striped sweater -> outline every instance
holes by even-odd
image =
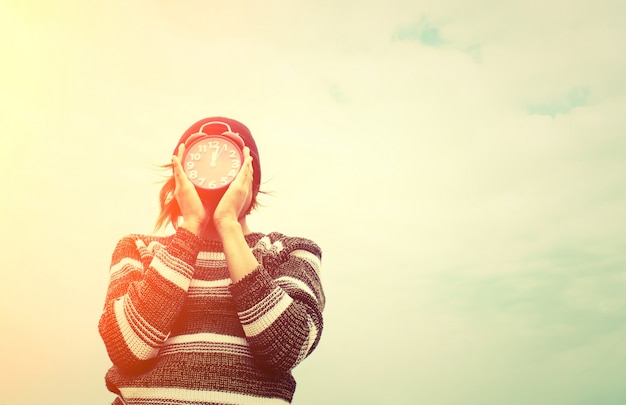
[[[106,383],[109,390],[117,395],[114,404],[170,405],[179,404],[289,404],[296,388],[291,370],[314,350],[320,339],[323,324],[322,316],[325,300],[319,277],[321,249],[308,239],[290,237],[277,233],[250,233],[245,238],[259,264],[253,272],[234,285],[231,281],[220,241],[204,241],[182,227],[173,235],[165,237],[140,235],[130,235],[119,240],[112,256],[109,282],[104,309],[99,322],[99,331],[113,365],[106,374]]]

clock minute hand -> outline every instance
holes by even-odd
[[[215,167],[216,165],[216,159],[218,155],[217,151],[213,151],[212,154],[212,158],[210,164],[211,167]]]
[[[222,147],[218,148],[216,154],[217,152],[216,158],[219,157],[222,152],[222,150],[226,148],[226,145],[225,145]]]

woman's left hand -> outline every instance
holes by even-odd
[[[239,172],[228,188],[215,209],[213,216],[214,226],[219,230],[221,224],[233,221],[238,222],[239,218],[244,215],[252,202],[252,185],[253,175],[252,158],[248,147],[244,147],[243,151],[244,155],[244,161]]]

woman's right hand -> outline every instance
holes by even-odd
[[[179,145],[177,155],[172,156],[173,171],[175,182],[175,186],[174,195],[180,208],[183,219],[183,227],[199,236],[202,230],[206,225],[209,219],[209,215],[202,202],[196,189],[185,173],[181,164],[183,155],[185,150],[185,143]]]

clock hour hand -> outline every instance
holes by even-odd
[[[217,158],[219,157],[222,151],[222,150],[227,148],[226,145],[223,145],[223,147],[219,147],[215,149],[214,150],[212,153],[212,159],[210,163],[211,168],[212,167],[215,167]]]

